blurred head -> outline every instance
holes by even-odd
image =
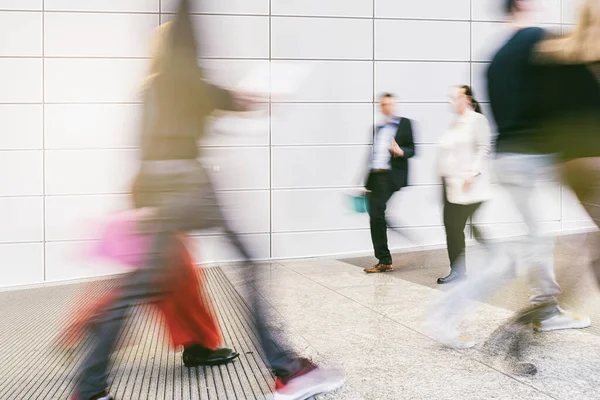
[[[504,0],[504,12],[509,16],[514,17],[522,13],[534,10],[533,9],[533,0]]]
[[[380,98],[380,103],[381,113],[385,116],[389,118],[394,116],[395,98],[393,94],[389,93],[384,93]]]
[[[474,99],[473,92],[470,86],[462,85],[453,88],[450,95],[450,100],[453,111],[461,116],[466,110],[473,110],[479,113],[482,113],[478,102]]]

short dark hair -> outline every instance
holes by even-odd
[[[395,98],[395,95],[391,93],[387,92],[380,95],[380,100],[384,99],[385,98]]]
[[[506,14],[512,14],[515,10],[517,6],[517,1],[519,0],[504,0],[504,10]]]

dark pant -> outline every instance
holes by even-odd
[[[482,202],[466,205],[450,203],[446,196],[446,186],[444,183],[443,188],[444,206],[443,217],[447,243],[447,248],[451,269],[456,272],[462,274],[466,273],[466,263],[464,262],[465,246],[465,236],[464,232],[467,220],[471,217],[481,205]],[[477,230],[476,239],[481,240],[479,231]]]
[[[250,254],[237,235],[226,223],[218,206],[215,194],[204,170],[196,161],[178,160],[152,163],[142,168],[141,176],[138,184],[143,206],[155,207],[157,211],[156,217],[141,226],[144,232],[152,237],[152,246],[147,255],[145,267],[128,274],[113,300],[105,308],[100,316],[91,323],[92,349],[83,362],[78,380],[77,393],[82,400],[86,400],[107,389],[110,357],[126,319],[133,306],[158,300],[165,295],[165,275],[170,273],[169,255],[176,245],[176,233],[211,227],[222,227],[233,245],[245,260],[244,273],[247,281],[254,281],[258,267],[252,260]],[[271,335],[265,319],[263,301],[256,288],[251,293],[251,302],[260,340],[269,365],[279,376],[294,375],[301,367],[300,361],[294,354],[284,351],[281,343],[277,343]]]
[[[392,265],[392,257],[388,247],[387,232],[387,225],[385,215],[387,203],[397,189],[395,189],[390,172],[371,172],[368,179],[367,185],[367,189],[370,190],[369,199],[370,230],[375,256],[381,264]]]

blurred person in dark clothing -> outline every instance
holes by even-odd
[[[206,118],[215,110],[245,111],[252,103],[248,98],[215,86],[204,80],[203,71],[197,64],[197,46],[187,0],[182,0],[178,14],[173,21],[160,26],[152,60],[151,73],[143,87],[144,107],[141,132],[141,163],[139,173],[139,191],[142,204],[155,210],[154,216],[140,230],[151,238],[151,249],[146,256],[144,267],[129,274],[116,297],[94,323],[90,333],[93,340],[92,349],[83,362],[77,383],[75,400],[108,400],[113,398],[108,394],[108,367],[112,350],[132,306],[153,301],[164,295],[164,275],[169,274],[168,261],[177,239],[175,234],[211,228],[222,228],[234,246],[244,258],[246,279],[255,285],[257,266],[246,247],[224,218],[207,173],[199,161],[197,141],[203,137]],[[310,361],[295,354],[280,340],[275,340],[267,326],[265,307],[257,290],[251,290],[250,295],[259,338],[269,366],[277,377],[274,399],[304,399],[334,390],[343,384],[344,376],[339,372],[318,367]]]
[[[397,117],[394,113],[394,95],[387,93],[380,97],[380,108],[385,119],[384,123],[375,127],[372,156],[369,161],[369,171],[366,183],[366,189],[368,196],[371,235],[375,256],[378,261],[377,265],[363,270],[367,273],[378,273],[392,271],[392,257],[388,245],[387,232],[388,226],[385,218],[387,203],[395,192],[408,185],[409,159],[415,155],[415,146],[413,136],[412,124],[409,119]]]

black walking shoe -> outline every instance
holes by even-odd
[[[457,272],[455,271],[451,271],[450,274],[445,277],[441,278],[440,277],[437,281],[438,284],[446,284],[454,282],[457,282],[466,279],[466,274]]]
[[[192,346],[194,347],[186,348],[183,352],[182,357],[184,365],[188,368],[200,366],[211,366],[222,365],[231,362],[239,357],[239,353],[227,348],[223,348],[215,350],[208,349],[198,346]]]

